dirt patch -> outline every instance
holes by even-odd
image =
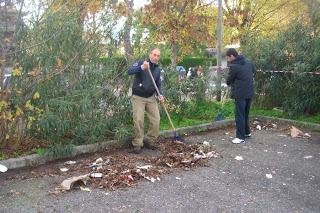
[[[37,149],[46,148],[48,147],[49,142],[44,140],[39,139],[30,137],[28,137],[19,142],[20,143],[13,141],[9,141],[7,146],[0,149],[0,160],[5,159],[19,157],[32,154],[37,152]],[[16,144],[13,146],[9,145],[11,144]]]
[[[160,181],[162,175],[176,171],[193,169],[202,166],[206,165],[210,158],[216,158],[220,155],[211,149],[210,145],[200,143],[198,144],[189,144],[178,142],[172,142],[168,140],[163,140],[157,144],[157,150],[148,150],[144,149],[142,154],[137,155],[129,153],[129,149],[117,148],[107,150],[103,152],[92,155],[88,155],[72,160],[76,162],[69,161],[59,162],[53,164],[39,167],[19,174],[7,176],[7,179],[25,179],[49,176],[60,176],[68,178],[84,175],[88,175],[88,188],[103,188],[109,190],[115,190],[120,188],[124,188],[132,186],[143,180],[147,180],[153,182]],[[53,189],[60,187],[60,182],[50,190],[55,194],[59,192]]]

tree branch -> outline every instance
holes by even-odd
[[[272,18],[272,13],[276,11],[277,8],[273,9],[275,10],[270,11],[263,16],[266,17],[266,18],[258,24],[253,28],[251,29],[254,30],[255,30],[271,18]],[[283,7],[285,4],[282,4]],[[267,17],[265,16],[269,16]],[[280,6],[279,7],[280,9]]]
[[[59,34],[57,34],[52,36],[46,40],[33,45],[27,47],[23,49],[20,49],[16,51],[10,52],[6,54],[3,55],[7,56],[12,55],[26,50],[39,46],[47,42],[53,38]]]

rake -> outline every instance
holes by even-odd
[[[160,103],[164,109],[170,124],[174,132],[174,136],[173,141],[177,141],[184,142],[184,139],[180,136],[178,134],[174,126],[170,115],[169,114],[167,109],[164,103],[162,102],[160,102]],[[149,67],[148,72],[149,74],[153,84],[156,90],[158,97],[162,96],[161,95],[159,90],[157,86],[153,76]]]
[[[226,99],[228,96],[229,92],[229,88],[226,88],[225,92],[223,93],[222,94],[221,102],[221,106],[213,122],[224,120],[224,114],[223,110]]]

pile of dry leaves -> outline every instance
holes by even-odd
[[[102,155],[98,158],[94,158],[90,157],[79,161],[68,161],[52,172],[56,174],[63,173],[70,176],[57,187],[57,190],[63,191],[75,188],[80,185],[81,190],[90,191],[90,188],[104,188],[108,190],[114,190],[120,188],[124,188],[135,184],[139,181],[145,179],[152,182],[159,181],[161,180],[161,175],[175,171],[178,169],[188,170],[194,168],[205,165],[210,158],[217,158],[218,154],[214,151],[211,150],[211,145],[207,142],[199,144],[189,144],[178,142],[163,142],[158,144],[158,148],[156,151],[152,151],[152,155],[136,155],[121,151],[114,153],[107,153]]]

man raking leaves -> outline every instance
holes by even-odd
[[[141,60],[135,63],[129,68],[128,73],[130,75],[135,75],[134,80],[132,88],[132,98],[131,96],[133,111],[134,135],[132,142],[133,148],[134,146],[133,152],[137,154],[141,153],[141,149],[145,146],[146,148],[155,149],[155,143],[159,135],[160,119],[160,115],[158,106],[157,101],[155,95],[156,90],[150,77],[148,71],[149,73],[149,68],[157,86],[159,93],[158,98],[160,102],[164,101],[161,90],[161,82],[160,78],[161,70],[158,64],[160,57],[160,50],[157,48],[150,50],[149,59],[145,61]],[[144,141],[144,115],[145,111],[149,120],[149,128],[146,139]]]
[[[132,142],[133,148],[134,146],[133,153],[139,154],[144,146],[151,149],[156,149],[155,144],[159,135],[160,119],[160,115],[158,106],[155,94],[163,106],[168,117],[170,123],[175,133],[175,140],[182,140],[177,134],[173,125],[169,114],[164,104],[164,98],[162,94],[161,87],[161,81],[160,79],[161,69],[158,65],[160,58],[160,50],[157,48],[153,48],[150,52],[148,60],[144,61],[141,60],[133,64],[131,68],[129,68],[128,73],[130,75],[135,75],[135,76],[132,88],[132,99],[131,97],[133,108],[134,138]],[[150,123],[146,138],[144,140],[144,115],[145,111]]]

